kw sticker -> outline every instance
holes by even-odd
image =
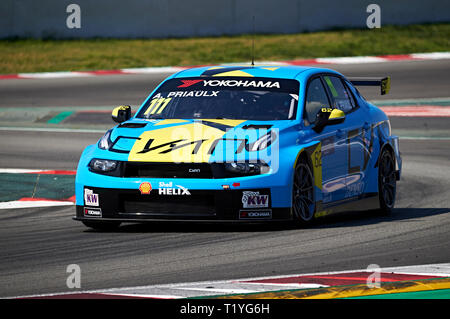
[[[84,191],[84,195],[85,205],[88,206],[99,206],[99,199],[98,194],[93,193],[93,191],[89,189],[86,188]]]
[[[245,191],[243,193],[242,200],[243,208],[267,208],[269,205],[269,195],[262,195],[261,196],[259,192]]]

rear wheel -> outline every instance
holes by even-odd
[[[310,167],[306,161],[303,158],[297,166],[296,166],[294,174],[293,189],[292,208],[294,217],[297,222],[302,225],[306,225],[312,223],[314,216],[315,211],[314,190],[313,175]]]
[[[117,230],[121,223],[120,222],[112,221],[82,221],[83,224],[88,227],[96,230],[105,231],[110,231]]]
[[[396,181],[395,160],[392,154],[389,150],[385,149],[382,153],[379,160],[378,187],[379,192],[380,212],[384,214],[390,214],[394,206],[396,197]]]

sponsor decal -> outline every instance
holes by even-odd
[[[242,87],[263,88],[280,88],[280,84],[277,80],[276,82],[269,81],[241,80],[204,80],[204,86],[209,86],[216,87],[214,86],[231,87]]]
[[[178,88],[182,88],[191,86],[204,80],[180,80],[184,83],[183,84],[178,86]]]
[[[141,194],[146,195],[150,194],[151,190],[152,190],[152,186],[151,183],[147,182],[144,182],[140,184],[139,189],[141,193]]]
[[[84,210],[84,216],[91,217],[102,217],[102,212],[100,208],[91,208],[85,207]]]
[[[176,98],[187,97],[217,97],[220,91],[176,91],[172,92],[169,92],[167,96],[168,98],[172,98],[172,97]]]
[[[189,169],[189,173],[199,173],[202,171],[199,169]]]
[[[172,186],[174,186],[172,182],[167,183],[163,182],[159,182],[159,189],[158,191],[159,195],[191,195],[191,194],[188,189],[180,185],[175,185],[175,187]]]
[[[259,210],[261,211],[253,210],[240,210],[239,215],[239,219],[272,219],[272,211],[270,210]]]
[[[93,190],[87,189],[87,187],[84,191],[84,197],[85,205],[90,206],[99,206],[99,198],[98,194],[93,193]]]
[[[244,208],[267,208],[269,204],[269,195],[262,195],[261,196],[259,192],[245,191],[243,193],[242,199],[242,203]]]

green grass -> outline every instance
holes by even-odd
[[[212,37],[180,39],[98,39],[76,40],[51,40],[17,39],[0,41],[0,74],[10,74],[24,72],[65,71],[112,69],[159,66],[182,66],[251,61],[251,35]],[[421,52],[450,51],[450,23],[432,24],[401,26],[384,26],[379,29],[357,29],[283,35],[255,35],[255,59],[260,61],[267,60],[285,60],[324,57],[395,54],[403,54]]]

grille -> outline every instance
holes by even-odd
[[[176,196],[152,195],[148,196],[136,195],[127,195],[122,198],[123,208],[124,213],[129,214],[181,214],[193,216],[198,215],[215,215],[215,202],[214,195],[208,194],[209,195],[202,194],[192,195]]]
[[[180,164],[172,163],[132,163],[128,162],[125,166],[124,173],[124,177],[142,177],[165,178],[213,178],[213,175],[211,165],[206,163],[178,163]]]

